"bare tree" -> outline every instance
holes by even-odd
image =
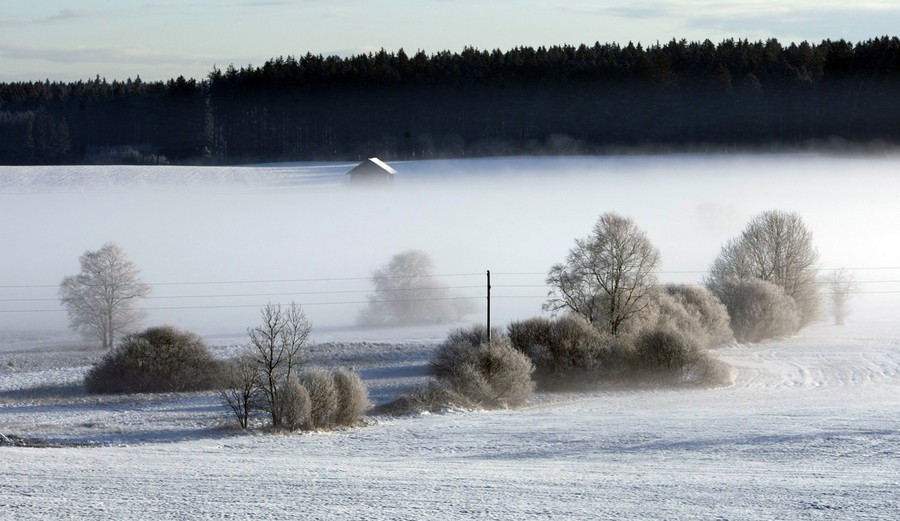
[[[564,263],[553,265],[545,282],[550,286],[549,299],[543,306],[545,310],[554,312],[565,310],[581,315],[597,327],[614,335],[618,335],[623,324],[647,308],[652,302],[652,288],[656,282],[655,271],[659,262],[659,251],[652,245],[644,232],[638,228],[632,220],[613,213],[606,213],[601,216],[595,225],[592,234],[585,239],[577,240],[575,247],[571,249]]]
[[[134,307],[138,299],[145,297],[150,293],[150,287],[141,281],[140,272],[117,244],[111,242],[96,251],[86,251],[80,258],[81,272],[77,275],[66,277],[60,285],[59,294],[62,305],[66,308],[70,321],[70,327],[90,337],[95,337],[100,340],[104,348],[113,349],[117,335],[131,329],[143,319],[144,313]]]
[[[264,397],[266,410],[270,413],[273,427],[281,427],[281,401],[279,396],[284,382],[290,380],[291,376],[305,361],[303,349],[306,345],[311,327],[300,306],[292,302],[290,306],[284,309],[280,305],[268,304],[261,310],[262,325],[248,329],[251,346],[257,369],[260,389]]]
[[[823,277],[831,303],[831,311],[836,325],[844,325],[846,317],[848,313],[847,306],[848,300],[857,288],[854,274],[846,269],[842,268],[834,271]]]
[[[457,321],[472,310],[471,302],[452,296],[448,288],[436,280],[433,274],[433,264],[431,258],[424,252],[417,250],[407,250],[393,256],[389,263],[373,272],[371,280],[376,292],[368,298],[368,305],[360,314],[358,322],[363,325],[396,325],[446,323]]]
[[[224,370],[224,380],[220,395],[224,402],[233,412],[241,428],[245,429],[249,427],[249,422],[252,411],[258,406],[258,400],[261,388],[257,368],[256,358],[248,354],[228,363]]]
[[[728,296],[722,293],[746,281],[757,279],[770,282],[782,288],[786,294],[795,300],[800,310],[801,325],[807,324],[815,318],[818,312],[820,300],[816,280],[816,266],[819,257],[813,242],[813,235],[797,213],[773,210],[762,213],[753,218],[740,236],[729,241],[711,267],[704,283],[724,303]]]

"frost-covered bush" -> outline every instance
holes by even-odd
[[[429,362],[430,372],[439,379],[448,379],[462,366],[477,361],[477,346],[487,343],[488,337],[486,328],[482,326],[475,326],[471,328],[458,328],[450,331],[447,338],[434,353]],[[502,336],[498,329],[492,327],[491,338],[496,339]]]
[[[376,407],[375,412],[392,415],[401,415],[417,413],[434,413],[453,408],[469,409],[478,406],[475,402],[457,392],[444,382],[440,381],[433,381],[401,396],[392,402]]]
[[[820,297],[816,274],[819,255],[813,241],[813,235],[798,213],[770,209],[754,217],[741,234],[726,243],[710,268],[703,284],[731,309],[726,302],[734,286],[753,279],[761,279],[780,287],[784,293],[793,299],[801,327],[809,323],[817,317],[820,305]]]
[[[319,369],[310,369],[290,378],[282,383],[279,390],[279,405],[280,428],[291,431],[303,429],[308,430],[326,430],[338,427],[354,426],[360,422],[365,411],[369,406],[367,389],[357,374],[345,369],[340,369],[330,372]]]
[[[304,385],[296,378],[292,377],[283,383],[278,395],[279,399],[278,405],[280,409],[279,414],[281,422],[280,427],[291,431],[300,429],[307,426],[310,419],[312,407],[312,401],[309,393]]]
[[[332,375],[322,369],[310,369],[300,374],[299,381],[308,393],[310,404],[307,428],[311,430],[322,430],[334,427],[340,404],[340,397]]]
[[[657,373],[673,373],[679,371],[684,367],[693,363],[702,355],[702,351],[695,337],[683,333],[669,326],[659,326],[642,331],[635,340],[635,348],[630,362],[636,370],[641,371],[645,370]]]
[[[359,423],[369,405],[368,390],[357,374],[345,369],[339,369],[333,372],[333,378],[338,394],[338,406],[334,421],[337,426],[352,426]]]
[[[728,377],[727,366],[716,360],[698,343],[698,337],[686,334],[668,325],[660,325],[643,331],[635,338],[633,351],[629,361],[634,376],[641,379],[651,378],[660,383],[720,384]]]
[[[617,338],[601,332],[581,316],[570,314],[551,320],[539,317],[511,323],[508,327],[510,341],[516,349],[526,354],[535,366],[535,373],[543,387],[553,387],[579,384],[619,370],[622,366],[624,338]]]
[[[510,340],[515,348],[527,355],[535,366],[535,372],[542,386],[553,387],[577,384],[593,380],[619,370],[622,364],[622,346],[627,343],[626,337],[617,337],[601,332],[580,315],[568,314],[552,320],[538,317],[512,323],[508,326]]]
[[[792,335],[802,327],[801,312],[795,300],[786,294],[782,288],[770,282],[758,279],[749,280],[722,286],[723,302],[728,311],[734,336],[739,342],[759,342],[767,339]]]
[[[220,385],[222,377],[222,365],[214,359],[202,339],[195,334],[169,326],[150,327],[142,332],[126,336],[117,347],[89,370],[85,378],[85,386],[90,393],[168,392],[198,391],[216,388]]]
[[[640,320],[632,323],[633,331],[628,331],[629,348],[626,352],[628,369],[626,377],[639,382],[649,379],[657,383],[674,384],[721,384],[728,373],[726,365],[716,360],[707,349],[732,336],[729,329],[723,327],[722,321],[728,318],[724,308],[702,289],[685,286],[670,286],[656,292],[651,306],[646,309]]]
[[[730,320],[728,312],[724,304],[708,290],[700,286],[680,284],[669,284],[663,287],[664,293],[676,300],[686,312],[699,319],[699,323],[706,336],[706,347],[716,347],[727,343],[734,337],[730,327]]]
[[[663,290],[654,290],[647,305],[620,329],[616,336],[601,331],[581,316],[568,315],[555,319],[534,318],[508,325],[509,337],[515,348],[527,355],[533,362],[538,383],[544,389],[560,389],[605,383],[628,384],[646,382],[650,377],[654,382],[675,383],[716,383],[728,371],[707,352],[708,347],[732,337],[727,325],[727,311],[709,293],[700,288],[674,286]]]
[[[574,315],[566,315],[554,320],[550,325],[550,354],[554,362],[554,369],[556,373],[578,370],[593,372],[606,367],[610,357],[610,337],[601,333],[584,318]]]
[[[542,360],[550,356],[546,348],[550,343],[550,330],[551,320],[545,317],[533,317],[525,320],[511,322],[507,327],[507,335],[512,345],[530,358],[535,365],[536,372],[540,370],[537,360]]]
[[[526,356],[512,347],[508,339],[496,330],[491,331],[491,341],[487,342],[487,331],[483,326],[469,329],[461,329],[450,333],[447,340],[438,347],[429,365],[433,375],[453,392],[482,407],[511,407],[521,404],[530,397],[534,387],[531,377],[533,365]]]

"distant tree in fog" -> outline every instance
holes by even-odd
[[[471,311],[471,303],[465,299],[452,296],[448,288],[434,278],[432,259],[425,253],[418,250],[407,250],[393,256],[389,263],[373,272],[371,280],[376,292],[368,297],[368,306],[361,311],[357,322],[362,325],[403,325],[448,323],[455,322]]]
[[[740,235],[726,243],[719,255],[712,265],[704,282],[707,288],[723,302],[729,301],[727,292],[742,282],[757,279],[770,282],[783,289],[784,293],[795,300],[799,310],[801,327],[816,318],[820,302],[816,273],[818,253],[813,243],[813,236],[798,213],[773,210],[762,213],[753,218]]]
[[[556,312],[561,310],[573,312],[584,317],[596,327],[616,336],[624,324],[651,305],[653,297],[652,290],[656,282],[655,271],[659,263],[659,252],[632,220],[613,213],[606,213],[599,218],[590,236],[577,240],[564,262],[553,266],[550,270],[546,282],[550,288],[549,299],[544,305],[545,310]]]
[[[139,269],[126,257],[125,252],[116,244],[111,242],[96,251],[86,251],[80,258],[81,272],[77,275],[66,277],[60,285],[59,296],[62,304],[68,312],[70,327],[86,335],[100,340],[104,348],[112,349],[118,335],[131,329],[143,319],[145,313],[134,307],[139,299],[147,296],[150,292],[150,287],[141,281]]]
[[[848,300],[857,287],[853,273],[843,268],[830,273],[824,277],[825,286],[831,302],[831,312],[836,325],[843,325],[848,312],[847,307]]]

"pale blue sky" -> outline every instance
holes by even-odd
[[[310,53],[347,55],[379,49],[436,52],[443,50],[460,51],[466,44],[482,49],[563,44],[634,41],[649,44],[677,39],[720,41],[727,37],[755,39],[777,38],[783,42],[845,38],[853,42],[900,32],[900,0],[795,0],[779,1],[645,0],[407,0],[385,1],[353,0],[0,0],[0,81],[89,79],[97,75],[112,80],[140,76],[146,80],[166,79],[180,75],[201,79],[215,66],[259,64],[272,57]]]

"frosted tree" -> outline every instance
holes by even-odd
[[[241,428],[248,429],[251,413],[258,405],[261,389],[257,367],[257,359],[249,352],[226,364],[223,369],[223,380],[220,396],[234,414]]]
[[[846,269],[842,268],[830,273],[824,277],[825,286],[831,302],[831,312],[836,325],[844,325],[848,311],[847,307],[848,301],[857,288],[854,274]]]
[[[81,270],[79,274],[64,278],[59,289],[59,296],[62,304],[67,310],[71,327],[89,337],[97,338],[105,349],[113,349],[117,336],[134,328],[144,317],[144,313],[135,307],[138,300],[150,294],[150,287],[141,280],[139,269],[126,257],[125,253],[117,244],[110,242],[98,250],[85,252],[79,259]]]
[[[434,269],[432,259],[425,253],[418,250],[407,250],[393,256],[387,264],[373,272],[371,281],[375,289],[374,293],[368,297],[368,305],[359,313],[358,322],[362,325],[398,325],[448,323],[457,321],[472,310],[471,302],[463,298],[454,297],[445,285],[437,281],[433,273]]]
[[[576,241],[575,247],[570,250],[565,262],[555,265],[550,269],[546,282],[551,289],[543,309],[554,312],[567,311],[583,316],[599,329],[617,335],[624,324],[651,305],[653,299],[652,290],[656,282],[655,272],[660,260],[658,251],[632,220],[613,213],[606,213],[599,218],[590,236]]]
[[[797,213],[773,210],[764,212],[753,218],[741,234],[726,244],[713,264],[704,282],[707,288],[725,303],[728,298],[727,292],[744,282],[757,279],[773,283],[795,300],[800,312],[801,327],[816,318],[820,302],[816,274],[816,266],[819,257],[813,242],[813,235]]]
[[[270,413],[273,429],[282,426],[282,391],[284,382],[289,381],[306,359],[305,347],[311,330],[311,326],[300,306],[294,303],[284,309],[279,305],[269,303],[261,311],[262,324],[247,331],[250,339],[252,357],[255,362],[256,373],[255,378],[264,399],[266,411]],[[250,377],[246,372],[243,377]]]

